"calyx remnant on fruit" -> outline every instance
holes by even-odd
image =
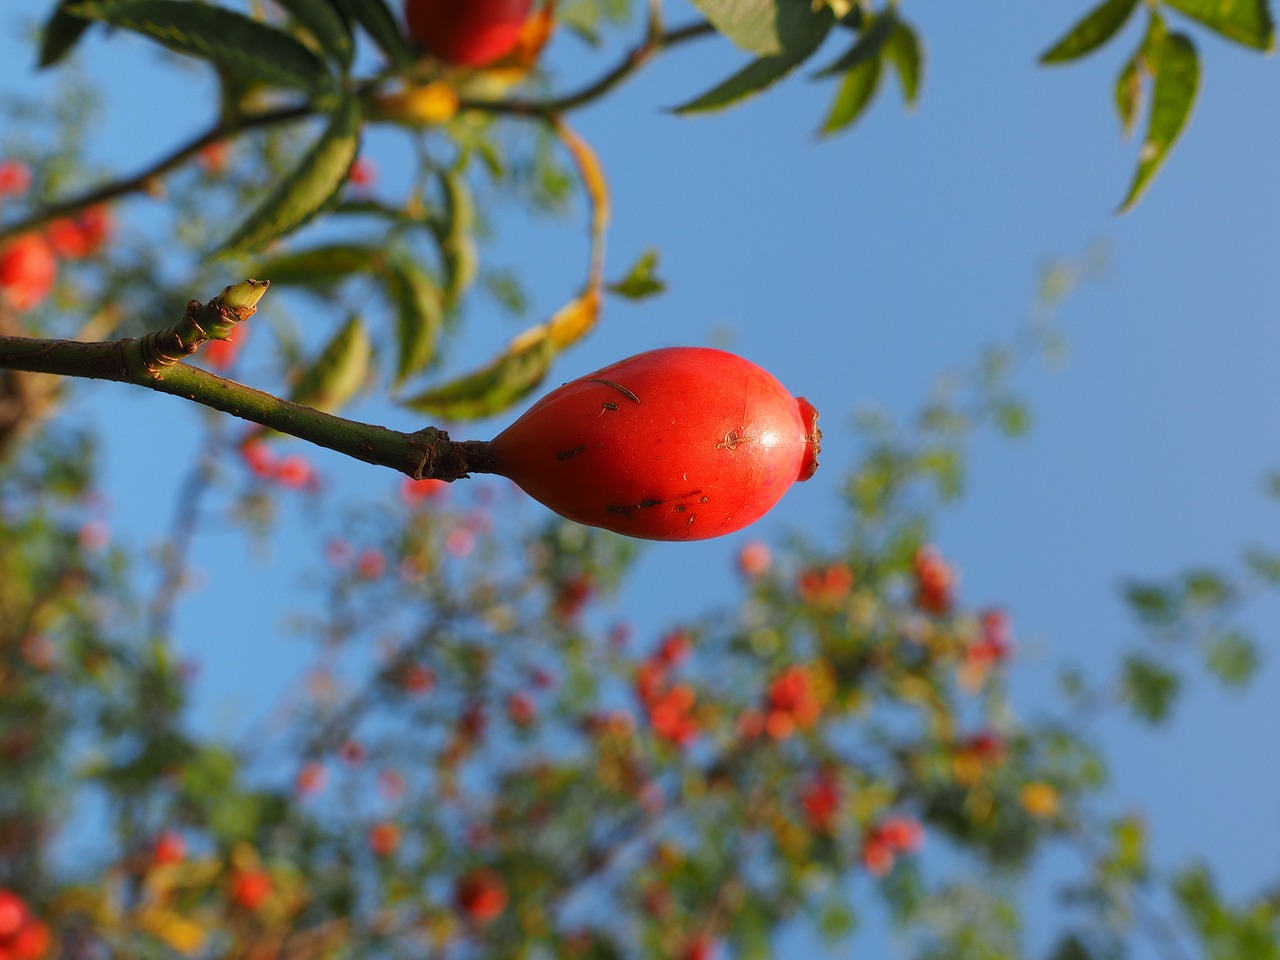
[[[807,480],[816,470],[821,434],[816,424],[818,413],[805,399],[793,397],[772,375],[748,361],[724,351],[695,347],[672,347],[639,354],[568,383],[546,395],[492,442],[493,472],[507,476],[536,499],[566,518],[640,538],[663,540],[697,540],[728,534],[753,522],[774,506],[793,482]]]

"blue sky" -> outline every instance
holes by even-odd
[[[854,130],[823,142],[814,136],[833,88],[801,77],[714,118],[678,118],[665,111],[729,74],[745,57],[723,40],[704,40],[671,52],[611,98],[574,116],[573,125],[599,150],[613,193],[609,272],[616,276],[646,247],[659,247],[668,295],[635,306],[611,301],[601,330],[559,363],[556,383],[643,349],[677,343],[725,345],[762,364],[824,412],[824,468],[753,529],[719,541],[649,547],[619,608],[649,631],[735,598],[731,558],[744,541],[798,528],[819,539],[835,518],[834,492],[856,453],[849,424],[855,410],[870,405],[908,416],[940,372],[972,362],[983,345],[1006,339],[1025,317],[1043,263],[1103,244],[1111,251],[1107,275],[1081,289],[1060,311],[1071,357],[1057,372],[1036,364],[1017,378],[1033,409],[1033,433],[1016,443],[984,437],[974,445],[967,497],[941,518],[939,544],[962,569],[965,601],[1009,606],[1024,650],[1013,681],[1018,701],[1033,714],[1061,663],[1075,660],[1105,672],[1139,635],[1118,599],[1123,579],[1169,575],[1191,564],[1227,564],[1246,543],[1276,544],[1280,514],[1262,495],[1262,476],[1280,465],[1280,327],[1274,322],[1280,284],[1280,94],[1275,62],[1193,29],[1206,74],[1195,117],[1147,197],[1126,217],[1113,216],[1132,172],[1138,144],[1122,140],[1111,104],[1111,81],[1139,37],[1139,24],[1080,65],[1041,69],[1034,59],[1086,9],[1084,3],[956,5],[906,2],[902,12],[926,38],[926,76],[920,105],[907,114],[892,82]],[[1161,864],[1204,856],[1229,894],[1245,896],[1273,876],[1280,836],[1280,719],[1272,692],[1280,682],[1271,642],[1256,680],[1242,696],[1197,683],[1169,726],[1153,733],[1122,722],[1103,725],[1113,762],[1115,804],[1146,807]],[[284,636],[264,646],[256,628],[298,584],[307,520],[294,510],[267,554],[245,558],[243,540],[227,533],[202,538],[195,557],[208,582],[179,616],[181,643],[204,662],[199,705],[202,723],[232,729],[302,662],[302,645]],[[137,42],[94,36],[86,43],[83,69],[112,97],[108,119],[92,136],[104,166],[127,172],[206,124],[210,88],[197,72],[174,84]],[[93,404],[105,435],[115,535],[140,547],[161,536],[170,508],[154,515],[154,491],[172,491],[175,461],[141,441],[134,420],[176,430],[181,449],[196,418],[179,403],[114,386],[93,385]],[[585,251],[583,224],[511,217],[486,253],[523,273],[537,311],[552,311],[578,287]],[[548,54],[564,87],[575,87],[613,63],[618,44],[596,52],[561,36]],[[483,359],[516,330],[511,321],[477,303],[458,361]],[[0,91],[20,91],[36,83],[29,46],[0,30]],[[395,478],[322,452],[315,460],[341,489],[395,488]],[[387,186],[408,176],[406,155],[388,135],[368,142]],[[1247,615],[1266,640],[1277,636],[1277,605],[1265,601]],[[416,425],[404,412],[372,404],[356,413],[401,429]],[[687,3],[669,3],[673,24],[693,17]]]

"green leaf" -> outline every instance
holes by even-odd
[[[1101,46],[1123,27],[1137,7],[1139,0],[1106,0],[1092,10],[1069,30],[1065,36],[1038,58],[1041,64],[1064,63],[1081,57]]]
[[[640,300],[664,292],[667,284],[655,275],[659,252],[651,248],[643,254],[623,279],[607,286],[609,291],[625,298],[633,300]]]
[[[381,269],[384,259],[382,252],[372,248],[355,245],[327,245],[300,250],[268,258],[255,267],[255,273],[276,285],[328,287],[353,274]]]
[[[923,69],[923,46],[916,31],[900,19],[885,43],[885,56],[895,67],[902,87],[904,100],[908,107],[914,106],[918,99]]]
[[[1131,583],[1124,588],[1125,599],[1140,620],[1149,626],[1166,627],[1177,621],[1178,615],[1178,606],[1176,598],[1167,590],[1152,584]]]
[[[1123,135],[1127,137],[1132,134],[1140,107],[1143,87],[1143,79],[1146,73],[1142,44],[1121,69],[1117,78],[1114,90],[1114,98],[1117,111],[1120,118]]]
[[[575,2],[560,5],[556,12],[557,25],[572,31],[592,47],[598,47],[601,41],[600,28],[600,7],[592,0],[577,0]]]
[[[1252,677],[1259,665],[1259,657],[1255,643],[1238,630],[1230,630],[1215,637],[1208,643],[1205,651],[1206,667],[1224,683],[1234,687],[1240,687],[1246,684]]]
[[[998,429],[1008,437],[1015,438],[1026,434],[1031,425],[1031,419],[1030,410],[1024,402],[1013,398],[1005,397],[994,402],[992,409],[992,415]]]
[[[356,98],[347,95],[340,103],[327,128],[290,176],[282,182],[221,246],[220,253],[225,254],[250,252],[301,227],[319,213],[336,197],[358,152],[360,119]]]
[[[674,109],[677,114],[690,114],[714,111],[733,105],[770,87],[791,73],[817,50],[834,22],[828,13],[805,21],[809,32],[791,37],[787,45],[778,53],[758,58],[708,91]]]
[[[1210,570],[1196,570],[1185,574],[1183,578],[1183,598],[1188,607],[1200,610],[1210,609],[1221,606],[1234,598],[1234,590],[1221,576]]]
[[[332,0],[333,5],[360,24],[396,67],[405,67],[414,64],[416,57],[385,0]]]
[[[1146,875],[1148,868],[1148,842],[1147,831],[1144,820],[1138,815],[1130,814],[1121,817],[1112,822],[1110,826],[1111,847],[1108,858],[1108,865],[1111,872],[1132,880],[1140,880]]]
[[[443,327],[444,309],[441,292],[435,283],[417,263],[407,260],[393,262],[386,276],[387,293],[397,310],[397,364],[394,385],[398,387],[403,381],[427,368],[435,355]]]
[[[493,415],[508,409],[532,391],[545,377],[556,354],[553,342],[546,336],[527,344],[515,345],[482,369],[402,401],[405,407],[451,420],[470,420]]]
[[[1262,579],[1272,586],[1280,585],[1280,554],[1274,554],[1256,547],[1245,550],[1242,558],[1252,574]]]
[[[1166,5],[1196,20],[1227,38],[1245,46],[1264,51],[1272,51],[1275,46],[1274,22],[1271,16],[1267,0],[1165,0]]]
[[[38,67],[42,69],[54,65],[65,57],[79,40],[91,21],[68,12],[69,8],[75,5],[76,0],[62,0],[46,22],[42,31]]]
[[[808,0],[693,0],[694,5],[711,22],[715,29],[744,51],[763,57],[779,56],[796,46],[803,46],[821,24],[829,26],[833,18],[828,7],[815,10]]]
[[[1154,77],[1154,84],[1148,131],[1140,150],[1138,167],[1129,190],[1118,212],[1130,210],[1147,188],[1188,120],[1197,95],[1200,78],[1198,55],[1190,38],[1180,33],[1153,36],[1144,58]]]
[[[875,17],[863,31],[851,48],[835,61],[815,74],[815,78],[822,78],[843,74],[855,67],[872,60],[879,60],[889,39],[893,34],[899,22],[895,13],[891,11],[885,11]]]
[[[362,321],[354,315],[334,336],[316,359],[301,375],[288,398],[296,403],[331,413],[346,405],[366,382],[369,373],[372,349],[368,333]]]
[[[1126,658],[1124,666],[1123,685],[1126,698],[1137,715],[1151,723],[1157,723],[1166,719],[1181,682],[1176,674],[1147,658],[1134,655]]]
[[[860,62],[847,72],[820,132],[824,135],[835,133],[852,125],[866,109],[877,91],[882,72],[882,60],[878,57]]]
[[[346,70],[351,66],[354,54],[353,38],[347,23],[328,0],[276,0],[293,18],[313,36],[325,54],[334,59]]]
[[[472,234],[474,223],[474,204],[470,190],[460,170],[441,171],[440,178],[444,201],[443,215],[435,229],[444,269],[444,300],[447,308],[452,309],[475,281],[478,259]]]
[[[235,12],[214,6],[177,0],[103,0],[81,3],[73,8],[76,13],[145,35],[176,52],[206,60],[240,77],[259,81],[272,85],[317,92],[328,87],[332,79],[323,61],[304,45],[284,32]]]

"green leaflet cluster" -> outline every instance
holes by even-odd
[[[694,114],[724,109],[764,91],[797,70],[813,56],[833,32],[852,31],[855,42],[834,61],[811,76],[813,80],[839,79],[839,85],[819,130],[823,136],[846,130],[864,115],[878,91],[887,67],[897,73],[906,105],[913,106],[919,97],[924,61],[923,45],[916,30],[901,16],[898,2],[889,1],[879,8],[855,0],[693,0],[717,31],[755,58],[739,71],[674,110],[680,114]],[[1162,10],[1172,10],[1247,48],[1268,52],[1275,47],[1274,24],[1267,0],[1163,0],[1147,3],[1148,27],[1136,50],[1121,68],[1115,87],[1115,106],[1126,134],[1136,125],[1146,89],[1151,89],[1147,131],[1140,148],[1136,170],[1120,209],[1129,210],[1147,189],[1188,121],[1201,82],[1199,58],[1190,36],[1167,28]],[[1139,0],[1103,0],[1039,58],[1042,65],[1066,63],[1089,54],[1118,34],[1139,7]]]
[[[1189,119],[1199,89],[1201,74],[1198,52],[1191,38],[1183,32],[1169,31],[1161,8],[1172,10],[1247,48],[1268,52],[1275,47],[1274,23],[1267,0],[1165,0],[1160,4],[1149,4],[1147,28],[1136,49],[1121,68],[1114,86],[1114,102],[1124,133],[1129,134],[1136,124],[1145,90],[1150,87],[1150,106],[1146,133],[1139,150],[1138,165],[1120,210],[1129,210],[1144,193]],[[1062,64],[1086,56],[1115,37],[1128,22],[1139,6],[1138,0],[1106,0],[1083,17],[1039,59],[1042,64]]]

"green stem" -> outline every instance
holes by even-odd
[[[0,368],[129,383],[183,398],[376,465],[389,467],[416,479],[432,478],[450,481],[475,473],[492,473],[493,459],[486,441],[452,441],[446,432],[430,427],[408,434],[331,415],[240,384],[181,362],[209,338],[224,339],[235,324],[251,317],[268,283],[250,280],[226,289],[207,304],[192,300],[179,323],[142,337],[102,342],[87,342],[0,336]]]
[[[459,111],[473,110],[506,115],[547,117],[559,115],[589,104],[606,94],[637,72],[660,52],[697,38],[714,34],[714,27],[704,20],[662,33],[651,33],[627,54],[619,64],[597,80],[578,91],[555,99],[540,101],[523,99],[503,100],[462,100],[459,104]]]
[[[313,105],[304,104],[241,117],[233,122],[219,122],[133,176],[112,181],[98,188],[33,212],[23,219],[0,228],[0,241],[34,230],[62,217],[71,216],[88,208],[134,193],[148,193],[154,190],[160,178],[183,164],[208,146],[248,130],[304,118],[315,112]]]

